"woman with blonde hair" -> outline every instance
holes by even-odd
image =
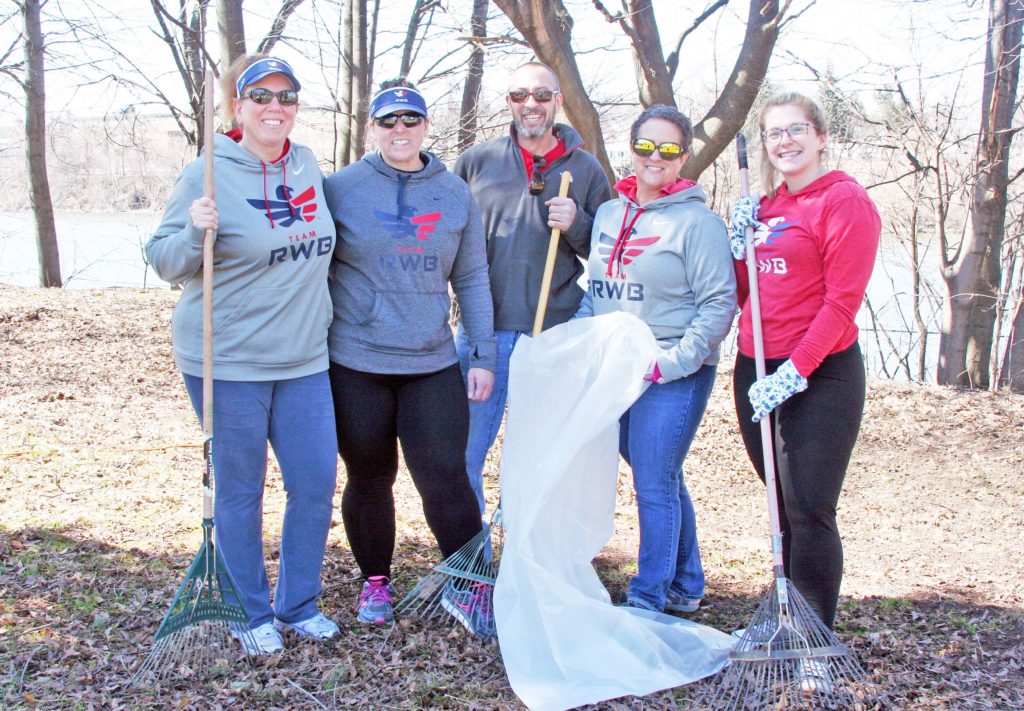
[[[765,479],[758,421],[771,417],[786,574],[828,627],[834,622],[843,568],[842,544],[836,521],[836,507],[860,425],[865,399],[865,375],[855,319],[874,265],[882,226],[878,213],[864,188],[843,171],[827,169],[823,157],[829,137],[825,115],[814,101],[796,92],[774,95],[763,108],[760,116],[762,199],[741,199],[732,210],[732,241],[741,311],[734,381],[735,406],[744,443],[758,474]],[[754,228],[767,377],[756,383],[751,309],[743,236],[747,226]]]

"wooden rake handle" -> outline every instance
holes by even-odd
[[[551,232],[538,302],[532,334],[534,338],[542,332],[550,290],[558,244],[561,232],[560,228],[554,227]],[[569,186],[572,181],[571,173],[565,170],[561,175],[561,179],[559,191],[559,197],[568,197]]]
[[[204,518],[213,518],[212,489],[212,448],[213,426],[213,290],[215,230],[207,229],[204,234],[203,247],[203,400],[202,427],[205,441],[204,446],[205,469],[204,474]],[[213,120],[214,106],[214,75],[212,69],[208,69],[205,76],[204,91],[204,196],[212,199],[215,195],[214,180]]]

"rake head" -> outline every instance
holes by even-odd
[[[495,511],[490,523],[453,554],[434,567],[395,607],[396,614],[418,617],[423,620],[446,619],[461,622],[477,635],[486,637],[493,635],[493,622],[482,630],[479,625],[468,623],[466,618],[492,617],[490,594],[496,579],[500,553],[504,538],[499,509]],[[452,607],[463,597],[466,603],[461,614]]]
[[[239,602],[237,590],[212,540],[212,520],[203,520],[204,540],[154,637],[155,646],[131,680],[132,685],[143,686],[178,676],[184,678],[207,675],[219,668],[225,668],[247,648],[254,649],[258,647],[249,630],[249,616]]]
[[[729,656],[729,664],[714,683],[706,686],[695,707],[701,709],[752,711],[766,709],[844,709],[863,711],[887,708],[883,692],[864,672],[853,653],[823,624],[803,597],[787,578],[778,577],[767,592],[740,640]]]

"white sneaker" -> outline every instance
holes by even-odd
[[[266,623],[250,630],[232,630],[232,634],[241,644],[247,655],[254,656],[268,655],[282,651],[284,646],[282,637],[272,623]]]
[[[332,639],[340,634],[339,626],[323,614],[319,613],[304,621],[293,623],[287,623],[275,618],[273,625],[278,631],[292,630],[300,636],[320,640]]]
[[[831,694],[833,690],[833,684],[831,674],[829,670],[829,663],[827,658],[814,657],[814,658],[799,660],[797,668],[798,685],[801,692],[823,694]]]

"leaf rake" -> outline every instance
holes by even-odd
[[[214,230],[207,230],[204,236],[203,253],[203,418],[204,447],[202,543],[154,637],[154,648],[129,682],[135,686],[145,686],[177,676],[184,678],[207,674],[219,668],[225,668],[244,649],[257,649],[258,645],[249,629],[250,618],[239,601],[238,591],[214,543],[213,492],[213,320],[212,315]],[[205,80],[205,118],[204,125],[205,157],[205,196],[212,197],[214,193],[213,170],[213,72],[208,69]]]
[[[712,685],[705,686],[696,708],[752,711],[764,709],[850,709],[860,711],[885,708],[887,704],[882,690],[870,680],[853,653],[820,619],[791,581],[785,576],[773,444],[769,417],[760,419],[762,446],[770,522],[774,580],[729,658],[729,664]],[[746,263],[749,280],[757,379],[762,379],[766,374],[757,277],[757,265],[752,228],[748,227],[746,235]],[[736,139],[742,196],[749,196],[749,186],[745,137],[740,133]]]

